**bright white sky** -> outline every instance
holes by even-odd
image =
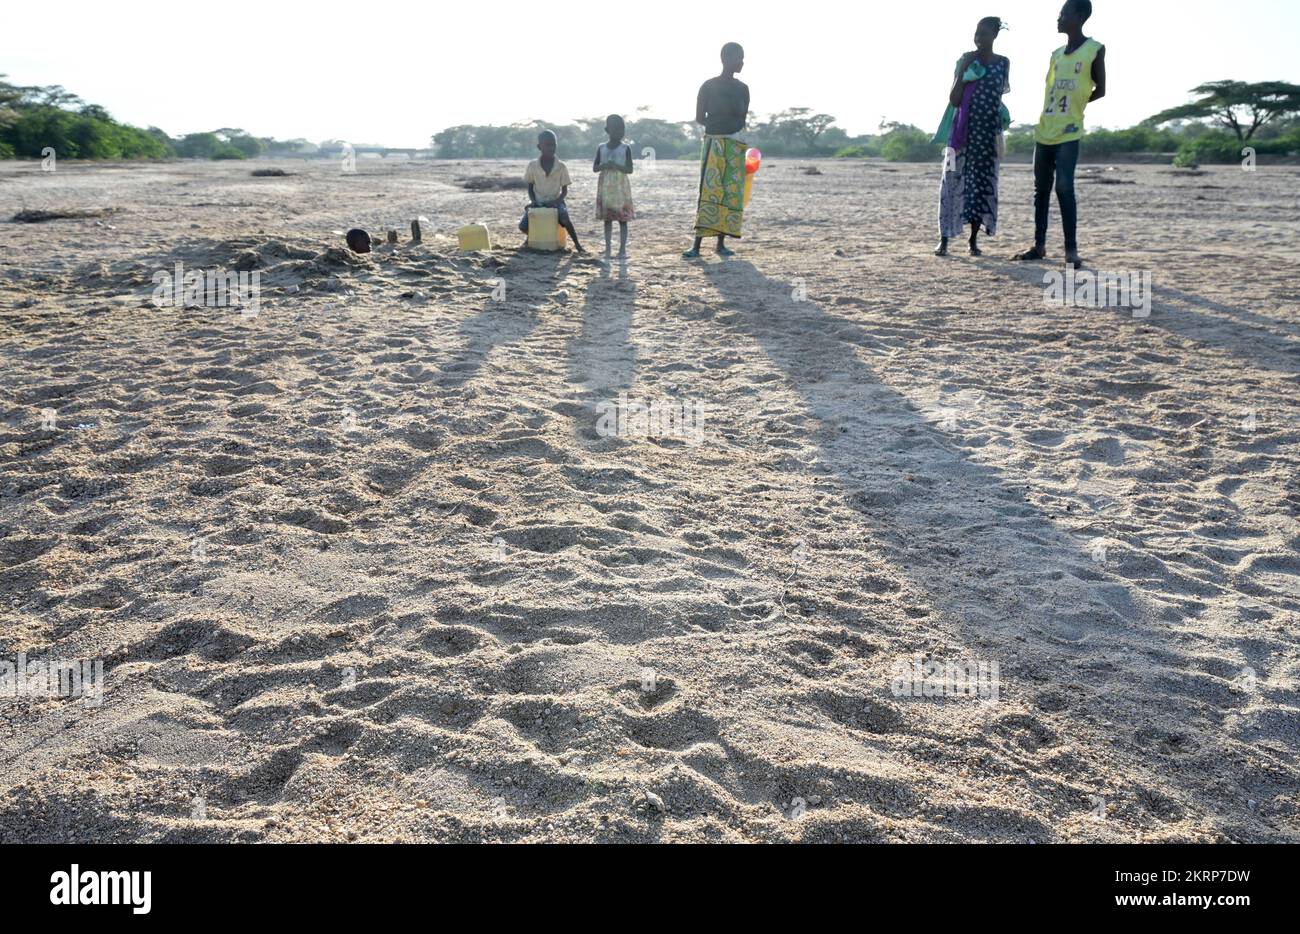
[[[536,117],[557,122],[650,106],[655,117],[690,119],[699,83],[719,70],[718,51],[724,41],[741,41],[748,56],[742,77],[751,87],[753,109],[761,115],[798,105],[833,114],[851,134],[874,131],[882,117],[931,128],[941,117],[955,59],[968,48],[979,16],[999,15],[1009,24],[996,49],[1011,58],[1013,92],[1007,102],[1017,123],[1036,120],[1048,56],[1062,41],[1054,31],[1058,0],[905,0],[895,3],[744,0],[733,7],[693,0],[619,0],[591,3],[419,0],[229,0],[200,3],[195,0],[61,0],[57,3],[9,1],[0,27],[0,68],[17,84],[60,84],[130,124],[159,126],[173,135],[234,125],[261,136],[425,146],[433,131],[459,123],[508,123]],[[1097,0],[1087,31],[1108,46],[1109,97],[1089,110],[1090,126],[1126,126],[1187,99],[1187,89],[1209,79],[1300,81],[1300,2],[1290,0]]]

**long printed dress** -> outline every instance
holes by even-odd
[[[983,77],[975,81],[969,104],[968,133],[964,146],[956,150],[950,144],[945,150],[939,209],[940,236],[951,238],[960,236],[967,225],[978,224],[991,236],[997,232],[998,198],[1002,138],[1001,104],[1003,95],[1009,91],[1009,59],[997,55]]]

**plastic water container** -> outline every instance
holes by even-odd
[[[548,251],[560,250],[566,248],[567,238],[565,229],[558,224],[558,210],[554,208],[530,207],[528,211],[528,246],[532,249]]]
[[[746,209],[751,201],[753,182],[754,178],[761,166],[762,154],[760,150],[751,147],[746,151],[745,160],[745,168],[746,174],[743,192],[743,204]]]
[[[459,228],[457,232],[459,247],[461,251],[491,250],[490,236],[487,227],[482,224],[471,224]]]

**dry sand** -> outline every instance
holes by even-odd
[[[1295,168],[1084,171],[1080,184],[1084,254],[1097,269],[1153,272],[1152,316],[1046,305],[1039,268],[1002,260],[1031,236],[1029,167],[1005,168],[1002,229],[983,259],[931,257],[938,167],[824,163],[769,160],[734,260],[685,263],[695,167],[667,163],[633,178],[638,209],[628,265],[516,252],[520,192],[466,193],[457,178],[522,172],[517,163],[361,163],[353,176],[331,164],[283,164],[292,177],[250,178],[250,164],[0,166],[0,599],[0,658],[103,659],[108,679],[101,707],[65,698],[0,699],[0,839],[6,841],[509,840],[650,841],[1300,841],[1300,657],[1300,448],[1300,173]],[[261,272],[261,313],[153,306],[151,275],[180,261],[190,270],[242,264]],[[703,402],[705,441],[600,435],[595,407],[626,392],[631,399]],[[895,697],[893,669],[916,658],[998,663],[998,699]],[[399,226],[402,243],[356,259],[332,230]],[[498,240],[492,255],[457,254],[449,231],[481,218]],[[595,247],[593,175],[577,170],[572,214]],[[28,225],[6,223],[19,210],[96,209],[115,213]],[[406,222],[428,216],[424,244],[409,244]]]

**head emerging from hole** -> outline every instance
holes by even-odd
[[[367,253],[371,252],[371,240],[369,234],[364,230],[358,228],[354,228],[347,231],[345,236],[347,245],[354,253]]]
[[[721,59],[724,70],[734,74],[742,71],[744,63],[744,50],[740,44],[733,42],[728,42],[721,48]]]

